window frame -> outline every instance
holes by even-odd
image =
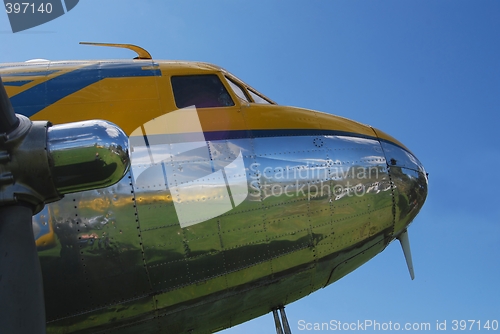
[[[233,104],[232,105],[222,106],[199,107],[195,105],[196,109],[202,109],[225,108],[229,108],[237,106],[238,102],[239,102],[239,98],[235,100],[231,87],[229,88],[221,76],[219,72],[204,72],[200,73],[192,73],[186,74],[188,73],[176,74],[170,75],[169,80],[170,87],[172,92],[173,102],[176,108],[181,109],[189,107],[190,106],[179,107],[177,103],[176,94],[174,89],[174,85],[171,78],[178,77],[212,76],[216,76],[219,80],[222,86],[230,98]]]
[[[228,74],[224,75],[225,79],[227,80],[232,92],[236,95],[237,99],[241,102],[250,103],[252,103],[253,100],[249,94],[245,86],[236,80],[227,75]],[[244,95],[246,99],[246,101],[241,98],[233,88],[231,85],[231,83],[233,84],[241,90]]]
[[[264,100],[268,102],[269,105],[278,105],[278,104],[253,88],[237,78],[233,75],[228,72],[226,72],[225,74],[224,72],[224,77],[228,80],[230,80],[241,88],[242,88],[245,94],[245,95],[249,101],[248,103],[251,103],[261,105],[268,105],[264,103],[255,102],[255,101],[250,93],[250,92],[258,96]],[[231,88],[231,92],[237,97],[238,101],[242,101],[232,89],[232,87],[229,88]]]
[[[267,105],[267,104],[271,105],[275,105],[276,103],[271,100],[267,98],[263,95],[255,90],[250,88],[247,88],[248,91],[253,101],[253,103],[263,105]],[[256,102],[252,95],[252,93],[257,96],[263,100],[267,102],[268,103],[264,103]]]

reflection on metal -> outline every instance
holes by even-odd
[[[395,218],[394,231],[393,235],[397,236],[411,223],[419,211],[426,199],[427,195],[427,178],[423,171],[421,172],[410,169],[393,166],[389,168],[389,172],[393,186],[393,192],[395,207]],[[424,168],[419,165],[421,169]]]
[[[0,150],[3,160],[0,164],[0,205],[15,205],[19,203],[32,207],[35,214],[43,208],[44,203],[58,200],[61,196],[57,191],[51,177],[51,171],[46,149],[47,133],[48,122],[32,122],[26,117],[19,115],[17,119],[19,120],[19,125],[9,133],[4,133],[0,134]]]
[[[48,129],[48,150],[55,176],[54,180],[59,193],[64,194],[108,186],[116,183],[124,176],[130,164],[128,153],[128,139],[121,129],[109,122],[100,120],[87,121],[53,126]]]
[[[73,314],[89,314],[103,329],[114,315],[117,306],[147,320],[159,308],[164,315],[175,314],[177,308],[183,305],[196,314],[204,311],[190,304],[191,298],[203,298],[210,304],[225,294],[224,303],[218,304],[224,314],[237,314],[240,307],[239,289],[252,289],[251,295],[260,295],[259,304],[265,305],[281,298],[291,301],[308,294],[308,289],[291,287],[304,280],[317,289],[337,280],[381,251],[392,239],[395,226],[408,225],[420,208],[426,195],[426,181],[420,172],[388,166],[378,140],[340,136],[322,136],[323,147],[319,148],[313,143],[317,136],[275,137],[203,141],[193,139],[195,131],[184,143],[176,136],[148,135],[166,128],[150,128],[149,123],[142,131],[147,134],[149,146],[140,141],[141,133],[130,137],[132,170],[124,180],[108,188],[69,195],[59,203],[51,205],[54,229],[59,241],[58,247],[40,253],[47,281],[48,313],[54,327],[86,328]],[[212,195],[225,180],[214,176],[214,172],[228,168],[240,156],[245,168],[244,178],[249,196],[225,213],[196,224],[183,227],[173,194],[179,193],[179,186],[196,180],[202,187],[185,200],[191,202],[202,202],[201,208],[220,209],[218,196]],[[202,318],[191,323],[195,327],[208,320],[216,328],[228,326],[209,318]],[[68,298],[49,299],[57,293]],[[158,301],[154,304],[149,302],[151,293]],[[177,125],[174,120],[162,124]],[[164,143],[167,137],[175,144]],[[280,295],[280,291],[297,290]],[[237,198],[228,197],[235,203]]]
[[[422,165],[415,156],[411,153],[393,144],[382,141],[381,144],[390,166],[395,166],[414,170],[425,174],[425,170]]]
[[[248,192],[245,167],[241,151],[237,154],[236,158],[226,161],[224,167],[215,166],[214,160],[204,136],[196,108],[188,108],[174,111],[148,122],[131,133],[132,171],[135,184],[139,188],[170,191],[180,226],[185,227],[198,224],[223,214],[238,206],[246,199]],[[182,135],[171,134],[181,131]],[[151,189],[150,184],[155,185]]]
[[[39,251],[49,249],[57,246],[56,237],[53,230],[53,226],[50,222],[51,217],[47,206],[45,206],[43,210],[37,215],[32,217],[33,232],[36,243],[37,248]]]

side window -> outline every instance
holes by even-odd
[[[230,85],[231,88],[238,97],[242,100],[246,102],[251,102],[244,90],[236,83],[231,80],[230,78],[226,77],[227,80]]]
[[[262,104],[272,104],[271,102],[266,99],[255,92],[254,92],[251,90],[249,90],[249,92],[251,96],[255,103]]]
[[[184,108],[194,105],[198,108],[225,107],[234,105],[234,103],[224,86],[217,75],[213,74],[209,75],[201,75],[175,76],[171,77],[171,82],[173,90],[175,102],[178,108]]]

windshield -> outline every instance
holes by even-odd
[[[242,81],[233,76],[231,77],[226,75],[226,78],[231,88],[234,92],[237,97],[246,102],[260,104],[277,104],[269,99],[246,84]]]

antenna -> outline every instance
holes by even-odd
[[[113,47],[129,49],[137,53],[138,56],[133,59],[152,59],[152,57],[150,53],[144,49],[138,46],[130,44],[105,43],[87,42],[81,42],[78,44],[85,45],[102,46],[109,47]]]

